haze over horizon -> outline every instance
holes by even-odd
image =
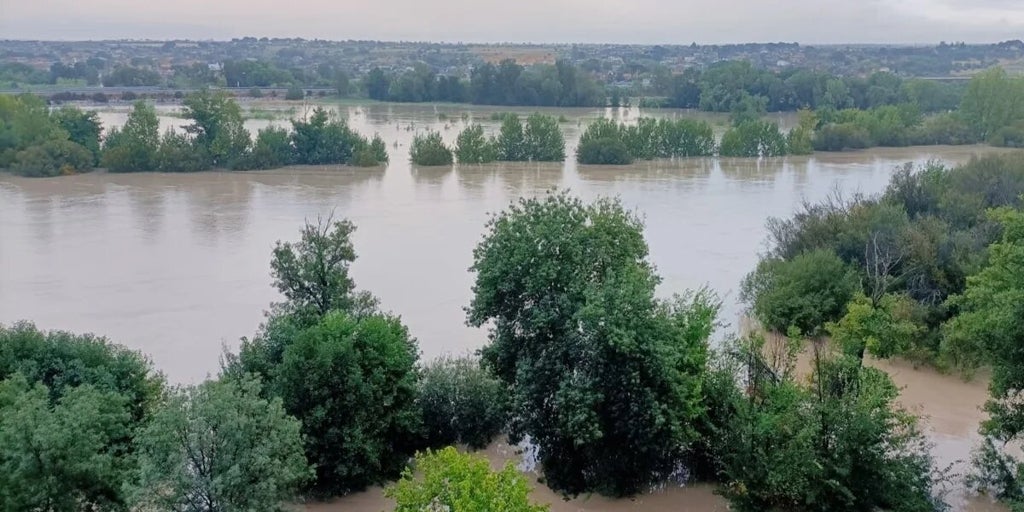
[[[569,43],[712,44],[764,41],[780,41],[819,44],[851,43],[936,44],[941,41],[984,43],[1020,38],[1024,32],[1024,0],[867,0],[860,2],[829,0],[782,0],[752,4],[747,0],[635,0],[627,3],[608,0],[527,0],[489,5],[463,0],[416,1],[412,0],[350,0],[342,4],[328,0],[297,0],[286,4],[264,0],[219,0],[216,4],[199,0],[152,1],[139,8],[139,3],[126,0],[54,0],[47,2],[0,1],[0,39],[76,40],[89,39],[229,39],[237,37],[300,37],[310,39],[346,40],[350,39],[463,42]]]

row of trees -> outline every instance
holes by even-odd
[[[277,243],[271,263],[274,284],[285,300],[272,306],[258,334],[225,359],[219,379],[169,391],[141,356],[92,337],[40,332],[27,323],[0,330],[0,504],[6,509],[90,510],[163,509],[194,511],[274,510],[297,491],[310,495],[341,495],[402,476],[388,491],[402,511],[444,508],[456,512],[490,509],[542,511],[528,501],[529,485],[511,466],[493,473],[483,460],[444,449],[418,455],[415,469],[403,469],[416,450],[460,443],[481,448],[500,432],[535,445],[546,485],[569,495],[593,491],[613,496],[632,495],[685,471],[718,483],[738,510],[940,510],[934,495],[931,460],[912,416],[895,406],[896,389],[885,374],[858,366],[853,359],[820,357],[809,380],[793,376],[793,357],[766,360],[759,339],[733,342],[717,353],[708,347],[720,302],[706,290],[662,300],[654,294],[660,279],[649,260],[641,219],[616,200],[603,199],[587,204],[563,192],[522,200],[492,218],[473,256],[473,297],[466,314],[470,326],[493,326],[480,359],[444,359],[421,367],[416,342],[397,317],[380,311],[373,295],[357,290],[348,270],[356,255],[350,239],[355,226],[345,221],[307,224],[297,243]]]
[[[483,164],[497,161],[516,162],[524,161],[543,162],[560,162],[565,160],[565,140],[556,118],[538,113],[528,116],[525,125],[515,113],[500,114],[503,121],[497,136],[486,137],[482,125],[472,123],[460,132],[453,149],[444,143],[439,133],[431,132],[414,137],[410,153],[410,160],[416,165],[451,165],[456,157],[462,164]]]
[[[1024,159],[1020,153],[982,158],[952,169],[934,163],[918,170],[906,165],[894,175],[886,192],[878,197],[833,198],[823,203],[807,205],[791,219],[769,221],[771,250],[744,282],[743,293],[757,319],[768,329],[798,331],[813,336],[829,334],[843,351],[859,363],[868,354],[882,358],[901,356],[970,371],[982,364],[992,367],[991,398],[985,408],[991,417],[981,428],[986,440],[974,459],[977,467],[973,483],[1019,505],[1024,502],[1023,464],[1008,453],[1006,447],[1021,440],[1020,415],[1021,362],[1018,349],[1024,330],[1021,311],[1024,226]]]
[[[419,65],[412,69],[396,75],[390,75],[377,67],[372,70],[363,81],[368,98],[385,101],[410,102],[455,102],[493,105],[556,106],[570,107],[577,106],[604,106],[606,102],[605,91],[589,75],[565,60],[559,60],[554,65],[542,64],[525,67],[507,58],[498,64],[484,63],[474,67],[468,82],[453,76],[439,75],[426,65]]]
[[[389,160],[383,139],[377,136],[370,140],[350,129],[343,120],[333,118],[325,109],[317,108],[304,119],[292,119],[291,130],[273,126],[260,130],[253,139],[244,125],[240,107],[227,93],[204,90],[187,96],[183,99],[183,116],[192,122],[181,132],[168,130],[161,134],[157,114],[153,106],[141,101],[136,103],[122,127],[112,129],[102,138],[102,127],[95,112],[88,112],[72,107],[50,110],[41,100],[29,95],[0,97],[0,167],[6,167],[16,174],[27,176],[52,176],[85,172],[100,164],[113,172],[137,172],[144,171],[187,172],[218,168],[243,169],[269,169],[295,164],[321,165],[336,164],[367,166],[381,165]]]

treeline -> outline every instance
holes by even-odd
[[[1022,466],[1004,449],[1021,439],[1017,419],[1022,412],[1017,395],[1024,381],[1019,348],[1024,341],[1024,280],[1024,212],[1024,153],[980,158],[952,169],[935,163],[916,169],[907,164],[893,176],[885,193],[875,197],[834,197],[822,203],[807,203],[793,218],[768,221],[770,250],[744,282],[742,295],[761,324],[769,330],[830,337],[840,350],[860,362],[868,355],[881,358],[902,357],[947,368],[972,370],[982,364],[992,367],[992,397],[986,407],[991,419],[981,427],[986,442],[975,455],[976,471],[970,482],[1018,505],[1024,502],[1024,482],[1016,469]]]
[[[473,255],[474,286],[466,317],[470,326],[494,326],[478,358],[443,359],[422,365],[415,340],[397,316],[382,312],[372,294],[357,290],[348,270],[355,257],[351,222],[328,220],[306,225],[298,242],[276,244],[271,262],[274,284],[285,300],[272,306],[265,325],[235,353],[226,354],[219,377],[195,386],[170,390],[142,356],[93,337],[39,331],[27,323],[0,329],[0,505],[6,510],[272,510],[296,496],[333,496],[402,478],[385,492],[397,500],[397,511],[443,508],[456,512],[491,510],[544,511],[528,502],[529,486],[511,465],[496,474],[482,460],[447,449],[419,453],[415,469],[403,469],[416,451],[461,444],[479,449],[504,432],[514,443],[529,438],[537,453],[546,485],[568,495],[592,492],[626,497],[668,480],[684,466],[694,478],[717,482],[736,510],[942,510],[930,456],[914,417],[896,405],[897,389],[883,372],[862,367],[847,355],[819,356],[808,379],[794,374],[795,356],[766,361],[760,339],[737,340],[714,352],[709,343],[720,302],[707,290],[659,300],[655,292],[660,279],[648,257],[641,219],[616,200],[600,199],[590,205],[561,192],[534,199],[523,199],[491,218]]]
[[[447,147],[437,131],[415,136],[411,147],[410,159],[415,165],[451,165],[456,157],[462,164],[483,164],[497,161],[514,162],[524,161],[543,162],[560,162],[565,160],[565,140],[556,117],[536,113],[528,116],[524,125],[516,114],[507,113],[499,115],[503,120],[497,136],[486,137],[482,125],[472,123],[459,133],[454,148]]]
[[[321,165],[332,164],[375,166],[389,161],[384,141],[378,135],[370,140],[350,129],[343,120],[335,119],[324,109],[318,107],[305,119],[292,119],[291,130],[274,126],[262,129],[252,138],[244,126],[240,106],[226,93],[204,90],[185,97],[183,116],[191,121],[181,133],[170,130],[161,133],[155,108],[141,101],[135,104],[124,126],[112,129],[104,137],[97,115],[70,106],[51,111],[42,101],[30,95],[0,97],[0,167],[9,168],[14,174],[36,177],[87,172],[99,164],[112,172],[191,172],[217,168],[249,170],[275,168],[295,164]]]
[[[438,75],[434,70],[424,65],[417,66],[412,70],[390,75],[379,68],[374,68],[364,80],[364,86],[368,97],[375,100],[405,102],[449,102],[512,106],[604,106],[606,102],[604,88],[592,79],[590,75],[565,60],[558,60],[554,65],[542,64],[525,67],[507,58],[498,64],[484,63],[473,67],[468,82],[453,76]]]
[[[889,72],[876,72],[865,78],[853,76],[837,76],[826,72],[795,68],[776,72],[754,67],[749,61],[727,61],[711,65],[706,70],[690,69],[671,78],[669,95],[662,100],[648,99],[643,105],[698,109],[716,112],[729,112],[744,101],[753,100],[763,104],[764,108],[772,112],[827,109],[841,110],[849,108],[866,109],[913,102],[923,112],[938,112],[955,109],[960,103],[965,87],[964,82],[906,79]]]

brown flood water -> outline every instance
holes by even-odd
[[[96,174],[32,180],[0,174],[0,324],[29,318],[43,328],[95,332],[148,354],[173,383],[195,382],[216,373],[222,348],[235,349],[240,337],[254,334],[269,303],[279,298],[270,285],[269,258],[274,241],[294,239],[303,220],[332,213],[359,226],[353,240],[359,257],[351,269],[358,285],[380,297],[383,307],[400,315],[418,339],[423,359],[475,350],[485,342],[485,332],[465,326],[462,308],[469,302],[471,252],[489,215],[520,197],[536,196],[554,188],[568,188],[585,199],[612,194],[644,215],[652,259],[663,278],[661,296],[707,285],[723,296],[725,331],[734,330],[740,313],[735,294],[742,276],[754,267],[764,246],[766,218],[790,215],[803,199],[817,201],[837,190],[870,194],[883,190],[895,165],[937,159],[953,164],[996,149],[976,146],[900,148],[766,160],[700,159],[646,162],[626,167],[578,166],[572,159],[563,164],[512,164],[419,168],[407,163],[408,144],[418,129],[435,128],[450,142],[468,121],[482,122],[488,131],[497,131],[488,108],[376,104],[334,106],[360,133],[380,133],[388,143],[392,163],[384,169],[300,168],[248,173],[216,172],[193,174]],[[907,397],[935,420],[936,451],[945,461],[967,456],[985,387],[964,384],[955,377],[925,378],[912,370],[892,368],[907,381]],[[710,510],[722,502],[701,487],[669,490],[643,499],[643,508]],[[566,116],[567,153],[571,156],[585,122],[603,114],[633,119],[639,110],[547,109],[547,113]],[[595,497],[586,503],[557,501],[555,510],[631,510],[638,502],[606,502]],[[105,111],[100,116],[109,126],[123,122],[124,113]],[[247,123],[252,129],[284,121],[253,120]],[[162,116],[164,127],[180,125],[180,118]]]

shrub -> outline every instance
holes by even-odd
[[[560,162],[565,160],[565,143],[563,135],[555,117],[535,113],[529,116],[523,134],[523,144],[526,157],[529,161]]]
[[[497,158],[497,152],[496,143],[493,139],[489,140],[485,137],[483,127],[478,124],[472,124],[461,131],[456,140],[455,154],[459,162],[465,164],[480,164],[494,162]]]
[[[410,159],[414,164],[424,166],[436,166],[451,165],[453,162],[453,152],[442,140],[440,133],[429,130],[426,134],[419,134],[414,137],[410,151]]]
[[[86,172],[93,168],[93,154],[87,149],[79,144],[66,140],[50,140],[38,145],[32,146],[22,151],[18,152],[11,167],[11,172],[17,175],[29,177],[48,177]]]
[[[169,130],[163,135],[159,148],[154,157],[155,170],[162,172],[193,172],[205,170],[210,168],[210,164],[204,150],[196,145],[193,139],[184,134],[179,134]]]
[[[627,165],[633,163],[633,158],[624,142],[616,138],[602,138],[581,142],[577,149],[577,162],[584,164],[615,165]]]
[[[305,99],[306,95],[305,91],[299,86],[292,86],[287,89],[284,99],[290,101],[295,101]]]
[[[755,271],[743,280],[741,298],[750,305],[753,313],[763,326],[776,332],[786,332],[792,327],[809,336],[821,335],[827,322],[838,320],[860,285],[858,275],[830,250],[817,250],[812,252],[801,254],[789,260],[771,259],[762,260]]]
[[[423,410],[424,428],[427,446],[436,447],[458,444],[463,444],[475,449],[484,448],[505,426],[507,418],[506,388],[482,366],[476,358],[454,358],[442,357],[428,364],[423,370],[420,382],[419,400]]]
[[[377,315],[356,319],[343,312],[332,312],[323,317],[316,325],[302,331],[285,350],[277,375],[276,388],[280,391],[286,411],[301,420],[308,459],[315,465],[317,478],[314,489],[318,494],[337,495],[361,489],[397,476],[418,444],[421,426],[416,400],[416,374],[417,346],[397,318]]]
[[[295,159],[295,153],[288,130],[279,127],[271,126],[258,131],[252,150],[235,164],[235,168],[244,170],[263,169],[271,169],[291,165]]]
[[[837,123],[829,123],[818,129],[815,135],[813,143],[815,150],[822,151],[839,151],[859,149],[863,149],[871,146],[870,134],[866,130],[851,123],[835,124]]]
[[[450,447],[436,452],[428,451],[417,454],[413,467],[405,470],[397,483],[385,490],[385,495],[396,500],[395,512],[421,512],[431,510],[444,510],[450,512],[500,511],[505,512],[546,512],[550,507],[530,504],[529,499],[530,488],[524,476],[510,462],[499,472],[492,471],[486,458],[463,454]]]
[[[496,142],[498,155],[498,160],[505,161],[523,161],[528,160],[528,156],[525,138],[522,124],[517,116],[513,114],[505,114],[502,123]]]
[[[719,155],[729,157],[767,157],[782,156],[787,154],[786,139],[779,130],[777,124],[766,121],[745,121],[736,126],[729,129],[724,133],[719,146]]]

